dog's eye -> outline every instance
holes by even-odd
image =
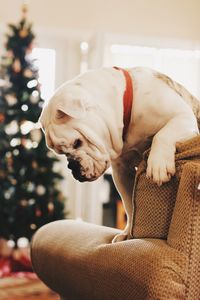
[[[74,142],[73,147],[75,149],[79,148],[82,144],[82,141],[80,139],[76,139]]]
[[[56,113],[56,117],[57,119],[61,119],[65,117],[67,115],[65,113],[60,110],[57,110]]]

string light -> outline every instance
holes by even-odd
[[[14,149],[13,151],[13,155],[16,156],[20,155],[19,154],[19,150],[18,149]]]
[[[28,105],[24,104],[21,106],[22,111],[24,111],[24,112],[28,110]]]
[[[20,139],[16,138],[13,138],[10,143],[11,146],[14,147],[15,147],[21,144]]]
[[[32,146],[34,149],[38,147],[38,144],[35,140],[32,144]]]
[[[33,122],[29,121],[25,121],[20,127],[22,134],[26,135],[27,134],[34,128],[35,124]]]
[[[7,244],[9,248],[14,248],[15,246],[15,242],[13,240],[9,240],[8,239]]]
[[[31,224],[30,227],[33,231],[34,230],[37,228],[36,224]]]
[[[27,83],[27,87],[30,88],[36,87],[38,83],[38,81],[34,79],[32,80]]]
[[[29,244],[29,242],[27,238],[23,237],[22,237],[17,240],[17,244],[18,248],[27,248]]]

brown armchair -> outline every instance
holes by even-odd
[[[134,193],[134,206],[132,232],[132,239],[114,244],[110,243],[118,230],[86,223],[69,220],[57,221],[44,226],[35,235],[32,241],[32,261],[34,269],[40,278],[52,289],[68,300],[89,300],[132,299],[136,300],[151,299],[168,300],[172,299],[189,300],[195,300],[200,299],[200,136],[177,146],[176,161],[176,174],[170,182],[159,188],[145,177],[146,159],[141,163],[137,172]]]

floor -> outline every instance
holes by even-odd
[[[59,296],[53,292],[37,278],[19,278],[7,277],[9,278],[4,278],[0,279],[0,299],[3,300],[56,300],[60,300]]]

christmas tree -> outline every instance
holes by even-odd
[[[36,125],[44,102],[41,98],[40,89],[40,85],[38,81],[38,71],[35,66],[34,60],[30,56],[35,36],[32,31],[32,25],[27,22],[26,13],[26,7],[24,7],[22,20],[16,25],[9,25],[9,32],[7,35],[6,52],[2,59],[0,74],[0,184],[0,237],[16,240],[20,237],[27,237],[29,240],[33,234],[38,228],[47,223],[55,220],[64,218],[64,200],[63,196],[57,187],[58,182],[63,177],[56,171],[56,167],[57,160],[51,152],[47,149],[44,137],[40,128]]]

